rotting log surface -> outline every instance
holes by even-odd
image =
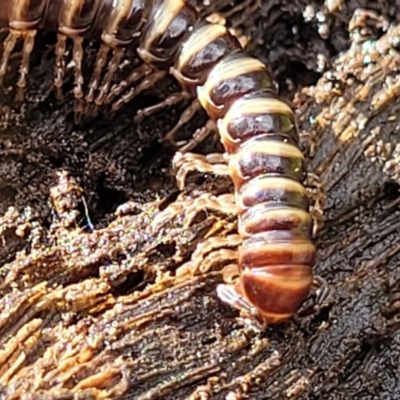
[[[311,170],[321,176],[326,192],[325,225],[318,235],[318,262],[314,271],[329,283],[331,291],[328,301],[318,312],[257,334],[237,320],[237,313],[217,300],[215,290],[223,265],[234,262],[236,242],[229,248],[219,239],[201,253],[195,248],[209,238],[236,234],[235,215],[224,215],[224,206],[206,199],[211,195],[221,196],[233,190],[228,179],[196,176],[190,177],[184,193],[178,195],[173,177],[168,172],[173,151],[158,143],[166,128],[173,125],[180,111],[175,108],[147,118],[141,125],[132,124],[132,105],[128,105],[111,120],[100,117],[80,128],[72,125],[73,99],[68,94],[62,104],[55,101],[51,88],[52,54],[35,50],[26,101],[17,109],[9,95],[3,96],[1,108],[0,229],[2,244],[0,251],[0,398],[9,399],[274,399],[400,399],[399,270],[399,232],[400,134],[399,129],[400,55],[395,47],[400,36],[400,19],[390,2],[370,2],[377,15],[362,13],[350,20],[357,7],[368,7],[368,2],[350,1],[327,16],[331,32],[321,39],[315,19],[305,23],[303,1],[263,2],[254,14],[235,13],[243,32],[253,40],[251,51],[270,63],[286,93],[295,87],[300,130],[311,134],[311,142],[305,142]],[[308,86],[318,75],[318,53],[325,56],[329,67],[314,86]],[[205,119],[201,115],[189,124],[188,132]],[[149,93],[134,102],[148,102],[156,96]],[[46,49],[47,35],[38,39],[38,47]],[[290,64],[305,73],[290,72]],[[273,57],[283,57],[278,66]],[[205,211],[204,204],[216,207]]]

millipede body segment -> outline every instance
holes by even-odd
[[[114,50],[115,63],[126,46],[134,46],[144,62],[160,70],[169,70],[187,92],[195,94],[208,114],[218,125],[222,143],[229,156],[229,172],[234,184],[239,217],[239,233],[243,240],[239,253],[239,275],[235,282],[218,286],[218,293],[221,299],[244,312],[255,316],[269,323],[279,323],[291,317],[297,310],[311,288],[313,276],[312,269],[316,251],[311,239],[312,223],[306,191],[303,184],[306,174],[303,155],[297,146],[298,136],[293,110],[278,97],[275,84],[265,65],[243,51],[237,39],[224,27],[199,20],[196,10],[183,0],[118,0],[57,0],[8,0],[5,8],[0,8],[0,24],[10,30],[5,46],[0,72],[2,77],[10,54],[18,37],[24,37],[25,41],[19,85],[25,84],[33,38],[37,29],[58,31],[59,39],[56,49],[56,85],[59,85],[63,72],[62,57],[67,37],[74,41],[73,56],[76,66],[76,80],[75,95],[81,96],[83,79],[80,70],[82,55],[82,41],[85,36],[101,39],[103,45]]]

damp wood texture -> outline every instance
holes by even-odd
[[[242,242],[232,182],[227,175],[218,134],[206,115],[198,108],[174,131],[173,142],[165,139],[194,100],[191,93],[165,102],[169,95],[177,96],[180,87],[171,75],[159,76],[117,108],[91,114],[81,107],[76,96],[76,65],[67,62],[77,44],[66,43],[61,93],[54,89],[55,49],[60,44],[56,33],[38,30],[30,57],[26,85],[17,85],[23,44],[18,43],[10,54],[0,105],[0,388],[0,399],[336,399],[397,398],[400,353],[399,298],[400,158],[398,121],[400,64],[400,17],[388,2],[374,3],[330,2],[314,6],[302,1],[219,1],[210,4],[192,3],[201,15],[229,28],[254,56],[267,65],[279,84],[281,96],[294,107],[298,123],[301,149],[307,162],[309,175],[316,177],[317,184],[309,186],[314,210],[324,210],[315,241],[317,250],[314,274],[327,284],[322,302],[319,295],[322,287],[305,300],[298,315],[282,324],[257,331],[217,297],[217,288],[224,280],[224,272],[235,267]],[[110,89],[123,87],[133,68],[147,69],[133,50],[125,49],[108,83],[109,63],[101,73]],[[102,44],[84,40],[83,45],[82,75],[90,84]],[[155,109],[135,119],[138,110]],[[77,124],[77,112],[89,117]],[[17,90],[24,86],[23,98]],[[113,52],[107,58],[115,63]]]

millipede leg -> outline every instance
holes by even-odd
[[[313,283],[312,290],[314,290],[316,294],[316,304],[321,305],[327,301],[331,294],[331,289],[327,281],[321,277],[319,276],[315,276],[313,280]]]
[[[166,76],[166,71],[157,71],[147,77],[135,88],[131,88],[126,94],[122,95],[120,99],[112,104],[111,108],[113,112],[118,111],[123,105],[128,103],[142,92],[153,86],[156,82],[160,80]]]
[[[139,110],[138,110],[137,114],[134,118],[135,123],[141,122],[144,118],[149,116],[163,109],[164,108],[169,107],[180,102],[181,101],[189,97],[189,93],[182,91],[183,92],[172,93],[166,98],[162,101],[152,106]]]
[[[74,94],[76,99],[81,99],[83,96],[83,92],[82,88],[84,81],[82,71],[83,47],[82,49],[83,37],[75,36],[73,39],[73,46],[72,57],[74,64],[75,77],[75,81]]]
[[[249,15],[251,15],[261,8],[261,0],[248,0],[238,4],[238,5],[232,8],[229,12],[225,13],[225,18],[229,20],[232,15],[236,13],[238,13],[244,10],[247,11],[241,13],[242,17],[236,20],[235,21],[234,25],[232,27],[234,28],[243,24],[248,16]]]
[[[305,143],[308,151],[309,157],[314,157],[315,154],[318,146],[318,139],[315,135],[315,134],[308,132],[300,132],[299,135],[300,141]]]
[[[186,143],[181,146],[178,142],[179,148],[180,153],[185,153],[189,151],[194,149],[196,147],[208,137],[212,132],[216,130],[216,126],[214,121],[210,119],[209,119],[204,126],[203,126],[195,131],[191,139]]]
[[[83,99],[76,99],[75,101],[74,114],[74,122],[77,126],[78,125],[82,124],[84,121],[88,121],[96,117],[99,113],[99,109],[95,104],[86,102],[85,99],[81,98]]]
[[[329,285],[326,280],[318,276],[314,276],[313,283],[310,293],[308,297],[304,302],[296,315],[296,319],[301,320],[314,316],[320,312],[320,310],[328,305],[330,294],[331,296],[331,289]]]
[[[266,327],[266,323],[259,313],[257,309],[253,306],[237,292],[234,285],[230,284],[221,284],[217,286],[217,294],[221,301],[229,305],[233,308],[237,309],[240,313],[241,317],[245,319],[247,323],[249,323],[253,326],[258,330],[264,330]]]
[[[88,92],[85,98],[85,100],[89,103],[93,102],[94,96],[97,89],[100,83],[102,71],[107,61],[108,54],[110,50],[109,46],[102,44],[97,54],[95,64],[95,68],[94,70],[88,86]]]
[[[22,55],[22,59],[19,72],[20,72],[20,76],[16,84],[18,88],[17,93],[17,100],[22,101],[24,97],[24,89],[26,86],[27,81],[27,77],[29,70],[30,56],[33,49],[36,34],[36,30],[32,30],[25,32],[25,37],[23,47]]]
[[[118,84],[115,84],[112,86],[110,91],[104,100],[104,104],[109,104],[113,102],[115,98],[119,96],[129,87],[134,84],[141,79],[151,74],[155,70],[147,64],[142,64],[141,66],[133,70],[127,78],[123,80]]]
[[[316,174],[312,173],[308,173],[307,178],[306,185],[307,193],[313,204],[311,205],[310,209],[310,213],[313,219],[313,237],[323,228],[324,224],[323,211],[324,211],[326,194],[325,195],[324,186],[320,178]]]
[[[124,48],[115,48],[113,54],[113,56],[108,65],[107,72],[105,77],[99,90],[99,93],[95,100],[96,105],[100,107],[103,103],[105,98],[109,92],[114,75],[118,69],[121,60],[124,54]]]
[[[91,82],[89,92],[85,99],[87,102],[83,108],[83,113],[87,116],[92,118],[96,116],[99,112],[99,108],[103,105],[103,102],[110,88],[114,74],[118,68],[121,59],[124,53],[124,49],[114,49],[113,56],[108,65],[106,76],[105,76],[101,85],[99,85],[102,70],[104,66],[107,56],[108,51],[105,45],[105,53],[100,57],[99,64],[96,64],[95,71]],[[100,87],[99,92],[93,103],[94,94],[98,87]],[[98,57],[101,52],[99,50]]]
[[[4,42],[3,54],[2,57],[0,65],[0,87],[1,85],[5,91],[4,85],[3,87],[4,81],[4,77],[6,74],[11,53],[12,53],[18,40],[22,35],[22,33],[21,32],[10,29],[10,31],[7,37]]]
[[[66,52],[66,43],[67,37],[63,34],[57,34],[57,41],[55,49],[56,60],[55,61],[55,71],[54,86],[56,89],[56,95],[59,100],[62,100],[62,92],[61,90],[65,73],[65,61],[64,57]]]
[[[176,179],[179,189],[183,190],[187,174],[191,172],[211,173],[215,175],[219,175],[224,176],[229,174],[228,168],[225,156],[220,153],[212,153],[207,155],[203,155],[192,153],[185,153],[177,152],[174,157],[173,162],[174,169],[176,172]]]
[[[174,138],[176,134],[186,123],[190,121],[195,114],[197,112],[201,109],[201,105],[199,101],[196,98],[183,112],[179,120],[175,126],[166,134],[165,139],[167,141],[174,143]]]

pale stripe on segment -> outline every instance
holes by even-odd
[[[189,36],[183,45],[182,50],[179,56],[176,68],[180,71],[185,67],[192,57],[193,57],[197,54],[203,49],[218,38],[226,34],[227,28],[223,26],[216,24],[207,24],[199,29]]]
[[[151,27],[146,34],[142,43],[140,47],[144,49],[149,50],[154,41],[165,33],[171,23],[185,5],[185,0],[164,0],[156,12],[154,17],[154,21]]]
[[[224,81],[235,78],[248,73],[262,71],[266,71],[266,67],[262,62],[257,59],[249,57],[243,57],[239,58],[236,58],[225,60],[224,59],[220,62],[213,68],[206,81],[204,85],[204,89],[210,93],[218,84]]]

